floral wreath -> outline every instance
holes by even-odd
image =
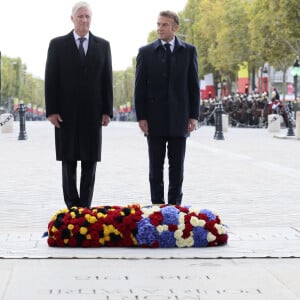
[[[226,244],[228,239],[226,227],[222,224],[218,215],[206,209],[198,209],[187,206],[171,206],[167,205],[153,206],[143,206],[137,205],[119,206],[101,206],[90,208],[73,207],[70,209],[65,208],[59,211],[53,216],[48,225],[48,245],[52,247],[141,247],[149,248],[198,247],[216,246]]]

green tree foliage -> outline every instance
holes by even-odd
[[[128,68],[124,71],[114,71],[113,74],[113,82],[114,102],[114,106],[116,110],[118,110],[120,106],[125,104],[128,102],[133,103],[134,87],[134,76],[135,76],[133,67],[129,67],[131,68]]]
[[[2,60],[1,72],[2,82],[1,86],[2,88],[1,95],[2,93],[2,101],[1,105],[3,105],[8,99],[12,99],[16,98],[23,101],[26,104],[30,103],[34,105],[34,104],[40,107],[44,107],[44,81],[40,79],[33,77],[31,73],[27,73],[27,68],[25,64],[22,64],[21,58],[11,58],[3,55]]]
[[[300,1],[292,1],[280,0],[276,1],[268,0],[253,0],[249,6],[249,13],[252,17],[249,23],[250,41],[250,46],[258,62],[260,60],[261,64],[267,61],[278,70],[282,70],[283,74],[283,82],[282,91],[285,92],[285,77],[287,69],[292,65],[293,61],[300,51],[299,44],[299,34],[300,30],[299,19]]]

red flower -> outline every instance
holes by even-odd
[[[174,232],[178,229],[178,226],[174,224],[170,224],[168,227],[169,231]]]
[[[70,237],[68,244],[70,247],[74,247],[78,246],[77,241],[75,238],[76,237]]]
[[[161,212],[159,211],[157,212],[155,212],[149,216],[151,224],[155,226],[161,225],[162,223],[163,217]]]
[[[222,245],[227,243],[228,239],[228,235],[227,234],[223,234],[218,236],[217,237],[217,241],[219,245]]]

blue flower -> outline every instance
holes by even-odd
[[[208,244],[207,237],[208,231],[201,227],[197,226],[198,227],[194,227],[193,230],[194,247],[206,247]]]
[[[167,230],[168,231],[164,231],[159,235],[158,239],[159,243],[159,247],[164,248],[171,248],[176,247],[176,240],[174,236],[174,233]]]
[[[145,245],[150,246],[157,240],[159,235],[155,226],[152,225],[149,218],[145,218],[140,221],[137,224],[138,234],[137,232],[136,238],[138,242],[138,245]]]
[[[176,207],[172,206],[168,206],[161,208],[161,214],[162,212],[163,219],[162,223],[168,225],[172,224],[177,225],[178,225],[178,219],[179,211]]]
[[[206,214],[208,218],[210,221],[214,221],[216,218],[215,214],[210,211],[211,210],[205,209],[204,209],[200,210],[201,215],[202,214]]]

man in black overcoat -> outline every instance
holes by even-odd
[[[169,175],[168,204],[175,204],[180,205],[182,200],[182,189],[186,143],[186,139],[196,127],[199,115],[200,101],[200,92],[198,74],[197,53],[195,47],[177,38],[175,34],[179,27],[179,19],[176,13],[169,11],[164,11],[159,13],[157,24],[158,39],[151,43],[139,49],[136,67],[135,90],[135,104],[137,119],[141,129],[147,137],[149,157],[149,177],[152,204],[161,204],[165,203],[164,194],[163,170],[166,151],[169,164]]]
[[[67,35],[52,39],[49,44],[45,75],[45,89],[46,115],[55,128],[56,159],[62,162],[62,178],[64,199],[68,208],[73,206],[90,207],[93,194],[97,161],[101,161],[102,126],[107,126],[112,118],[113,108],[112,67],[110,46],[109,42],[92,34],[89,30],[92,14],[89,4],[85,2],[77,2],[73,8],[71,18],[75,28]],[[80,190],[78,191],[76,184],[76,177],[77,161],[81,161],[81,167]]]

